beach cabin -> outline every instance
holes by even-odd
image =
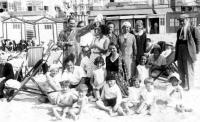
[[[47,44],[50,40],[52,40],[56,43],[57,42],[57,38],[59,34],[63,29],[63,19],[50,18],[46,17],[43,17],[39,19],[34,22],[35,23],[36,37],[39,41],[39,43],[43,42]]]
[[[26,32],[28,32],[27,28],[31,28],[32,32],[34,30],[34,26],[33,23],[30,22],[20,18],[14,17],[10,17],[12,18],[5,19],[3,22],[3,37],[4,39],[8,39],[15,40],[17,44],[18,43],[19,43],[20,40],[27,40],[27,36],[25,35],[29,34]]]

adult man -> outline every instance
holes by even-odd
[[[93,26],[93,24],[87,26],[82,28],[76,28],[75,22],[76,24],[76,22],[74,18],[69,18],[69,19],[64,21],[64,30],[60,32],[57,45],[63,49],[63,59],[69,55],[70,54],[74,54],[76,59],[79,55],[79,50],[78,52],[79,46],[78,48],[79,44],[77,43],[79,43],[77,38],[85,34],[90,31]]]
[[[200,40],[200,34],[197,28],[191,26],[190,23],[189,19],[189,15],[185,14],[181,14],[179,20],[181,26],[179,30],[177,32],[176,52],[175,59],[177,60],[178,64],[178,69],[182,82],[182,86],[185,90],[189,90],[193,85],[194,71],[194,63],[196,60],[196,54],[200,53],[199,52]]]
[[[110,22],[107,23],[107,25],[109,30],[108,33],[110,34],[107,35],[110,40],[110,42],[112,42],[117,45],[119,46],[119,37],[114,33],[115,25],[114,23]]]

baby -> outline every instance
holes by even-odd
[[[64,113],[68,113],[71,118],[72,116],[72,119],[76,120],[80,117],[78,116],[81,116],[83,111],[85,110],[87,106],[88,100],[87,96],[86,96],[88,89],[87,85],[83,84],[80,84],[77,89],[78,91],[78,98],[77,102],[76,102],[71,106],[73,107],[67,108],[64,109]]]
[[[183,91],[182,87],[180,85],[181,82],[180,77],[178,73],[172,73],[168,78],[168,82],[172,83],[171,84],[171,85],[172,86],[168,87],[169,95],[169,99],[167,101],[167,106],[175,108],[176,111],[179,112],[191,112],[192,110],[193,109],[188,109],[184,108],[182,101],[182,97],[183,97],[182,95]]]
[[[140,83],[141,85],[141,80],[137,79],[135,81],[134,79],[133,86],[134,87],[129,87],[129,95],[128,99],[123,102],[124,108],[125,106],[125,112],[126,110],[127,114],[130,114],[131,113],[130,108],[133,108],[134,110],[138,108],[140,101],[141,86]]]
[[[147,78],[144,80],[145,88],[141,93],[140,98],[140,104],[137,110],[136,111],[137,114],[147,113],[145,114],[150,115],[152,114],[152,108],[155,106],[156,100],[155,101],[156,96],[154,91],[153,80],[152,78]]]

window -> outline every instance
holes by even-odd
[[[177,19],[175,19],[175,26],[179,26],[179,20]]]
[[[165,2],[164,0],[159,0],[159,2],[162,6]]]
[[[8,5],[7,7],[7,2],[2,2],[1,5],[2,3],[2,8],[5,9],[7,9]]]
[[[32,6],[28,6],[27,9],[28,7],[28,11],[32,11]]]
[[[160,25],[165,25],[165,18],[160,18]]]
[[[44,10],[47,11],[49,10],[48,6],[44,6]]]
[[[114,0],[110,0],[110,2],[114,2]]]
[[[46,29],[52,29],[52,25],[48,24],[45,24],[44,27]]]
[[[190,21],[193,26],[196,26],[197,24],[197,18],[195,16],[194,18],[190,18]]]
[[[20,29],[21,27],[20,23],[13,23],[13,29]]]
[[[174,19],[170,19],[170,26],[173,27],[174,25]]]

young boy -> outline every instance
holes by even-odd
[[[141,80],[137,79],[133,82],[133,87],[129,87],[129,96],[127,100],[125,100],[125,102],[123,104],[125,108],[125,111],[128,113],[126,114],[130,114],[131,113],[130,108],[133,108],[135,111],[136,107],[137,109],[140,102],[141,85],[139,84],[141,84]]]
[[[189,109],[185,109],[183,105],[182,104],[182,96],[183,98],[182,94],[183,90],[181,86],[180,85],[181,82],[180,77],[178,73],[172,73],[168,78],[168,82],[172,83],[170,84],[172,85],[168,87],[169,95],[169,99],[167,101],[167,106],[175,108],[176,111],[179,112],[189,112],[193,110]]]
[[[67,107],[64,111],[64,113],[68,113],[72,118],[72,119],[77,120],[82,113],[86,108],[88,101],[88,99],[86,95],[88,90],[88,89],[87,85],[83,84],[80,84],[77,89],[78,91],[78,98],[77,102],[74,103],[71,108],[68,109]]]
[[[151,115],[152,113],[152,109],[155,105],[156,101],[155,100],[156,96],[154,91],[153,80],[152,78],[146,78],[144,82],[145,86],[145,89],[141,92],[140,99],[140,104],[137,110],[136,111],[137,114],[146,113],[147,115]]]
[[[116,83],[115,77],[113,76],[108,76],[107,79],[107,83],[104,85],[101,96],[101,100],[100,98],[96,103],[98,105],[96,106],[103,110],[107,112],[112,116],[112,111],[116,112],[120,115],[125,115],[125,114],[122,109],[121,106],[122,99],[122,95],[120,90],[117,84]],[[111,107],[112,109],[108,108]]]
[[[65,112],[67,110],[73,105],[75,101],[77,101],[78,98],[77,95],[75,95],[73,91],[72,93],[69,87],[70,86],[70,82],[68,81],[63,81],[61,82],[60,83],[60,84],[62,88],[63,89],[59,92],[58,93],[56,99],[56,107],[55,105],[52,109],[54,114],[57,119],[63,119],[65,116],[66,115]],[[59,114],[59,111],[61,111],[61,114]]]

